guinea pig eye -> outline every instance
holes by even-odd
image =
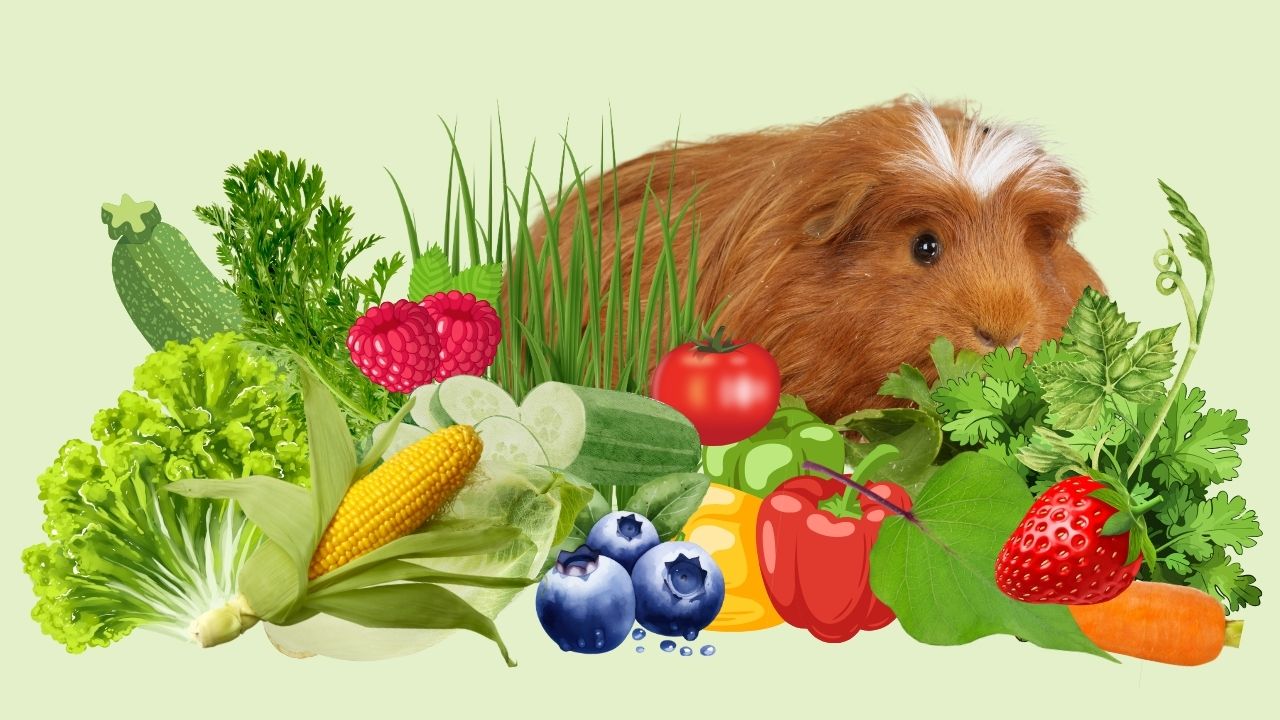
[[[937,237],[930,233],[922,233],[914,238],[912,245],[913,258],[918,262],[924,265],[931,265],[937,262],[940,257],[942,249],[941,243]]]

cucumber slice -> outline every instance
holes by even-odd
[[[415,400],[414,405],[410,412],[410,416],[416,425],[428,431],[434,431],[442,428],[431,413],[431,405],[437,393],[439,383],[432,383],[427,385],[421,386],[413,391],[412,396]]]
[[[544,382],[528,393],[519,409],[519,421],[532,432],[546,452],[548,465],[559,468],[568,467],[578,456],[586,436],[586,410],[583,403],[570,386],[559,382]]]
[[[441,383],[430,404],[432,414],[440,425],[464,424],[475,425],[486,418],[497,415],[513,418],[518,416],[518,409],[513,399],[497,385],[480,377],[460,375],[449,378]]]
[[[481,461],[501,460],[512,463],[530,465],[548,465],[547,454],[531,432],[516,420],[504,416],[494,415],[486,418],[475,424],[475,429],[483,444]]]

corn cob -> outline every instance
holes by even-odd
[[[339,505],[314,554],[309,567],[309,578],[314,579],[417,529],[456,494],[478,462],[482,448],[481,440],[470,425],[454,425],[435,432],[395,454],[373,471],[353,484]]]

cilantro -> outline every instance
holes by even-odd
[[[1233,410],[1206,409],[1206,392],[1182,383],[1201,340],[1213,286],[1207,234],[1182,197],[1162,183],[1173,216],[1186,231],[1181,235],[1189,255],[1206,268],[1205,290],[1198,309],[1186,285],[1171,239],[1156,257],[1159,292],[1179,295],[1187,309],[1187,330],[1191,340],[1175,377],[1175,326],[1140,332],[1138,324],[1128,321],[1115,302],[1092,289],[1086,289],[1058,341],[1046,341],[1029,359],[1019,350],[998,349],[984,357],[960,351],[941,338],[930,349],[938,380],[930,386],[921,370],[905,365],[887,379],[880,393],[912,402],[938,421],[954,454],[968,449],[1017,471],[1036,495],[1070,472],[1121,479],[1120,505],[1151,509],[1143,519],[1148,562],[1142,578],[1191,585],[1217,596],[1232,610],[1259,603],[1261,592],[1236,560],[1262,534],[1256,513],[1246,507],[1244,498],[1221,491],[1210,497],[1208,488],[1237,478],[1241,460],[1237,448],[1245,443],[1250,425]]]

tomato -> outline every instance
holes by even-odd
[[[746,439],[767,424],[778,407],[781,383],[777,363],[765,348],[753,343],[735,344],[722,337],[723,327],[713,337],[681,345],[664,356],[653,372],[650,387],[651,397],[671,406],[687,417],[697,430],[703,445],[726,445]]]

